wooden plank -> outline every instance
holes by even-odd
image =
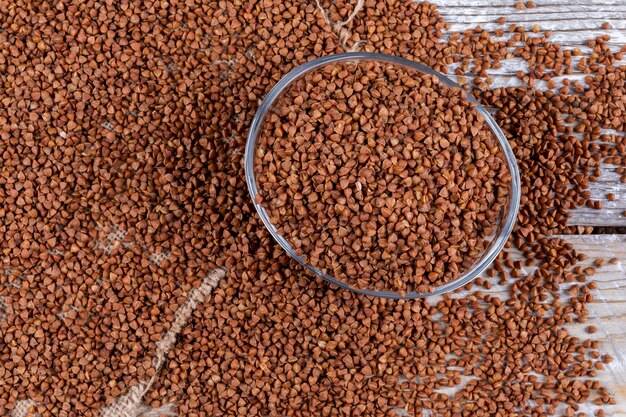
[[[432,0],[438,7],[439,13],[452,26],[443,36],[448,36],[452,33],[474,28],[478,25],[492,33],[498,28],[503,28],[496,21],[501,15],[507,19],[504,28],[513,23],[530,29],[536,24],[543,30],[552,30],[551,41],[570,49],[577,48],[588,52],[586,42],[604,34],[611,35],[609,45],[615,52],[626,44],[626,0],[601,0],[597,1],[579,0],[535,0],[537,8],[520,10],[516,9],[514,0]],[[617,167],[604,165],[599,181],[590,184],[589,189],[593,199],[602,201],[603,207],[600,211],[583,207],[573,211],[569,225],[626,227],[626,218],[623,214],[626,209],[626,184],[620,182],[620,176],[613,170]],[[493,87],[506,86],[519,86],[524,84],[514,74],[528,66],[522,59],[502,60],[502,68],[487,71],[493,81]],[[575,72],[569,75],[555,79],[581,80],[585,75],[581,73]],[[608,201],[605,196],[610,193],[616,194],[616,201]],[[600,28],[603,22],[608,22],[611,28],[607,30]],[[451,75],[452,79],[458,80],[457,76]],[[537,87],[542,89],[542,83],[538,83]]]
[[[596,235],[574,236],[560,236],[572,243],[577,250],[588,255],[588,259],[581,264],[590,267],[598,258],[607,261],[611,258],[617,258],[618,262],[615,266],[605,262],[603,267],[597,268],[593,279],[599,287],[593,291],[594,301],[587,305],[590,315],[586,324],[573,324],[567,327],[573,335],[582,339],[591,339],[601,341],[601,351],[610,354],[615,360],[606,366],[605,371],[599,372],[598,379],[604,383],[616,397],[618,403],[612,407],[603,407],[609,416],[626,416],[626,263],[626,235]],[[592,335],[586,332],[585,328],[590,325],[597,326],[598,332]],[[598,408],[590,406],[585,406],[588,416]],[[492,289],[497,293],[504,295],[501,287]]]
[[[583,0],[535,0],[535,3],[544,7],[556,7],[574,9],[584,11],[588,9],[600,10],[603,8],[608,11],[613,6],[624,6],[623,0],[599,0],[595,1]],[[470,10],[475,9],[499,9],[516,10],[514,6],[514,0],[507,0],[503,1],[497,0],[431,0],[432,3],[450,8],[456,7]]]
[[[589,190],[594,200],[602,201],[602,210],[597,210],[584,207],[573,211],[573,216],[569,221],[570,224],[590,226],[613,226],[615,227],[626,226],[626,217],[624,214],[626,211],[626,183],[620,182],[620,176],[615,171],[615,166],[610,166],[604,165],[599,180],[590,184]],[[606,197],[610,193],[615,195],[615,201],[608,201]]]
[[[598,285],[597,289],[593,291],[594,301],[588,304],[590,315],[587,323],[568,326],[571,333],[579,338],[589,338],[601,341],[601,351],[610,354],[615,360],[606,366],[605,371],[599,372],[598,378],[608,387],[615,396],[618,403],[612,407],[603,407],[609,416],[626,416],[626,262],[626,235],[587,235],[585,236],[561,236],[572,243],[577,250],[590,256],[583,265],[592,265],[595,260],[601,258],[607,260],[611,258],[617,258],[619,262],[615,265],[606,264],[600,268],[596,268],[596,273],[593,278]],[[585,328],[589,325],[594,325],[598,328],[598,332],[592,335],[586,333]]]
[[[616,51],[626,44],[626,0],[535,0],[538,8],[518,10],[514,7],[515,1],[487,0],[434,0],[440,13],[451,25],[449,33],[471,29],[479,25],[490,32],[503,27],[495,22],[500,15],[507,19],[506,27],[512,23],[529,28],[536,24],[543,30],[553,31],[550,40],[569,49],[577,48],[589,52],[586,41],[605,34],[611,35],[610,47]],[[588,323],[569,325],[569,329],[576,337],[596,339],[602,341],[602,351],[611,355],[615,358],[598,377],[611,391],[618,401],[615,406],[603,408],[609,416],[626,417],[626,235],[588,235],[584,236],[562,236],[574,245],[577,250],[590,256],[583,265],[590,265],[598,258],[608,259],[615,257],[619,262],[615,265],[606,264],[593,276],[599,287],[593,292],[594,301],[588,305],[590,316]],[[582,208],[573,211],[569,224],[591,226],[626,226],[626,217],[622,215],[626,207],[626,184],[620,182],[620,175],[615,172],[616,167],[604,165],[599,180],[590,184],[589,189],[594,200],[602,201],[603,206],[601,210]],[[500,69],[487,71],[494,80],[494,86],[518,86],[523,84],[515,75],[518,70],[527,68],[527,64],[520,59],[503,61]],[[505,297],[507,292],[504,287],[495,285],[489,292]],[[591,416],[598,407],[585,405],[579,410]],[[586,333],[585,328],[592,323],[600,330],[592,335]],[[585,74],[575,73],[566,77],[573,80],[582,79]],[[608,21],[611,29],[605,31],[599,26]],[[610,193],[615,194],[615,201],[609,202],[606,197]],[[538,84],[538,89],[546,85]]]
[[[578,323],[566,326],[571,334],[582,339],[600,340],[601,344],[600,352],[610,354],[615,360],[606,365],[605,370],[599,371],[597,377],[616,399],[618,404],[611,406],[603,406],[602,409],[611,417],[626,417],[626,235],[563,235],[559,237],[571,243],[577,251],[585,254],[589,257],[579,265],[592,266],[597,259],[605,259],[603,267],[597,267],[593,279],[599,287],[591,292],[595,300],[586,305],[590,313],[586,323]],[[508,298],[507,287],[498,285],[495,280],[486,277],[493,285],[490,290],[480,289],[484,292],[495,295],[503,299]],[[591,417],[598,407],[592,404],[584,404],[580,411],[585,412]],[[596,326],[598,330],[595,334],[586,333],[586,327],[590,325]],[[521,253],[511,250],[511,259],[522,260]],[[572,284],[561,284],[561,289],[564,294]],[[618,262],[614,265],[607,263],[610,258],[617,258]],[[532,273],[534,268],[524,267],[523,272]],[[442,297],[431,297],[428,301],[435,302]],[[453,294],[452,297],[461,297],[463,294]]]

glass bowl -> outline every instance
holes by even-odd
[[[248,134],[244,157],[245,177],[254,206],[264,224],[272,236],[291,257],[318,276],[342,288],[366,295],[394,299],[412,299],[441,294],[458,289],[478,277],[494,260],[505,244],[515,224],[520,204],[520,181],[519,170],[512,150],[504,134],[489,113],[468,94],[466,100],[477,104],[475,110],[481,114],[486,124],[496,137],[506,160],[511,179],[508,206],[504,207],[500,216],[500,223],[492,234],[486,238],[487,242],[486,248],[470,268],[466,270],[456,279],[436,287],[430,292],[408,292],[404,294],[391,291],[384,291],[356,288],[344,281],[336,279],[310,264],[301,256],[297,255],[295,250],[271,222],[267,212],[261,203],[256,203],[259,192],[256,181],[254,161],[257,151],[257,140],[266,116],[285,92],[307,73],[329,64],[338,63],[372,62],[376,61],[435,76],[445,85],[460,90],[460,86],[445,76],[427,67],[404,58],[383,54],[355,52],[327,56],[315,59],[297,67],[282,78],[271,90],[261,103],[254,117]]]

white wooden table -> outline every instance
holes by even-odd
[[[536,24],[543,30],[553,31],[550,40],[565,47],[590,51],[585,42],[603,34],[611,35],[610,46],[616,51],[626,43],[626,0],[535,0],[536,8],[520,10],[515,8],[515,0],[430,0],[438,6],[439,12],[450,24],[450,34],[479,26],[491,32],[500,26],[496,21],[501,16],[507,19],[507,26],[512,23],[529,28]],[[617,399],[617,405],[603,408],[608,416],[626,416],[626,234],[583,235],[562,236],[589,257],[583,264],[590,265],[598,258],[609,259],[615,257],[619,262],[615,265],[606,264],[593,276],[599,287],[594,292],[594,302],[588,305],[590,316],[588,323],[569,326],[573,335],[583,338],[592,338],[602,341],[601,351],[612,355],[615,359],[597,376]],[[626,208],[626,184],[620,182],[620,177],[614,170],[615,166],[604,166],[599,181],[590,184],[591,198],[603,201],[603,210],[583,208],[577,209],[570,220],[570,225],[626,227],[626,217],[622,214]],[[520,61],[502,61],[502,68],[487,71],[494,80],[494,86],[506,86],[523,85],[515,76],[515,72],[520,69]],[[580,411],[592,416],[597,407],[584,405]],[[593,335],[587,334],[584,329],[589,325],[595,325],[599,331]],[[582,74],[575,73],[566,77],[573,80],[582,78]],[[611,202],[606,200],[607,193],[614,193],[617,198]],[[494,287],[491,291],[505,295],[502,287]],[[600,29],[603,22],[609,22],[611,29]]]

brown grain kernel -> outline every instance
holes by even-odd
[[[607,193],[607,197],[606,195],[608,201],[613,201],[617,198],[616,197],[614,193],[609,193],[608,195]]]
[[[596,271],[594,267],[587,267],[583,269],[584,274],[588,276],[593,275],[594,275]]]
[[[589,41],[590,51],[572,50],[524,27],[511,25],[516,39],[496,39],[482,29],[453,34],[433,3],[402,0],[368,1],[339,35],[326,23],[348,20],[357,2],[319,0],[329,17],[325,20],[315,2],[294,1],[32,2],[17,0],[0,10],[0,203],[0,297],[8,307],[0,320],[0,416],[11,415],[16,402],[30,395],[41,417],[72,415],[96,417],[99,409],[153,373],[149,353],[196,279],[218,264],[229,268],[229,278],[189,321],[157,382],[143,400],[148,407],[175,402],[180,416],[228,415],[390,415],[390,405],[407,408],[409,415],[553,415],[575,404],[616,402],[598,381],[585,381],[598,372],[584,350],[605,348],[599,341],[582,341],[570,335],[565,324],[585,319],[589,299],[582,285],[571,299],[561,296],[562,283],[584,258],[556,235],[591,232],[591,228],[568,226],[570,211],[586,204],[588,190],[601,162],[624,166],[623,51],[616,53],[603,35]],[[522,207],[509,246],[535,262],[538,271],[514,278],[501,266],[497,271],[510,299],[475,291],[456,294],[442,301],[389,302],[355,295],[310,278],[271,239],[255,213],[245,185],[241,157],[249,125],[260,101],[279,78],[300,63],[341,51],[342,35],[364,50],[403,56],[443,71],[453,62],[465,74],[487,73],[514,57],[529,64],[520,73],[521,87],[493,88],[485,81],[472,94],[489,107],[512,144],[522,175]],[[584,82],[556,83],[548,93],[535,80],[556,80],[573,73],[586,75]],[[453,398],[437,392],[448,386],[459,389]],[[472,375],[470,383],[459,384],[465,371]],[[619,132],[615,137],[601,137],[604,130]],[[408,380],[398,387],[400,374]]]
[[[515,8],[519,10],[521,10],[526,9],[526,5],[525,3],[521,1],[517,1],[516,3],[515,1]]]
[[[461,92],[445,87],[436,77],[410,72],[390,64],[365,63],[361,64],[333,64],[305,76],[279,103],[274,113],[285,117],[272,117],[259,138],[259,157],[256,162],[259,188],[271,219],[279,231],[310,264],[355,287],[390,291],[416,291],[420,285],[439,285],[456,279],[477,257],[485,247],[484,238],[490,233],[508,195],[506,167],[496,139]],[[305,93],[309,98],[305,112],[295,101]],[[289,159],[297,147],[298,159]],[[402,108],[394,104],[400,99],[405,103]],[[461,219],[467,209],[474,213]],[[478,154],[482,155],[483,161],[475,160]],[[285,138],[281,132],[293,132]],[[361,86],[357,89],[351,87],[357,82]],[[343,86],[333,91],[329,86]]]
[[[592,325],[588,326],[587,325],[586,331],[591,334],[596,333],[597,331],[597,327],[596,327]]]

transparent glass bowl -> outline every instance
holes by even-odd
[[[280,80],[263,100],[255,115],[248,134],[244,158],[244,164],[246,180],[253,203],[262,221],[273,237],[291,257],[318,276],[340,287],[365,295],[396,299],[412,299],[441,294],[458,289],[478,277],[493,261],[504,246],[515,224],[520,204],[520,181],[519,170],[512,150],[504,134],[488,112],[478,103],[475,109],[483,116],[486,123],[497,138],[502,151],[506,159],[511,178],[508,207],[504,208],[500,218],[500,223],[493,234],[486,239],[488,243],[486,248],[473,265],[454,280],[437,287],[431,292],[410,292],[403,294],[391,291],[379,291],[356,288],[327,274],[306,262],[303,257],[297,255],[294,249],[271,222],[265,208],[257,202],[258,189],[254,169],[255,156],[257,152],[257,139],[266,116],[281,97],[298,80],[307,73],[329,64],[344,62],[368,62],[376,61],[387,64],[391,64],[411,70],[436,76],[447,86],[460,89],[460,86],[443,75],[427,67],[404,58],[383,54],[357,52],[332,55],[315,59],[295,68]],[[467,101],[476,102],[471,95],[467,95]]]

